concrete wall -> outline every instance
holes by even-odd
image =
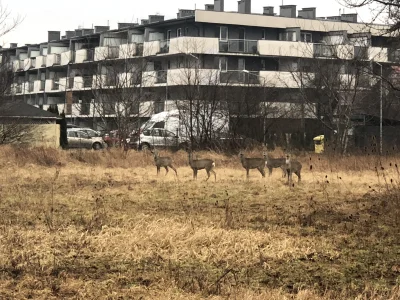
[[[26,134],[26,137],[21,139],[21,143],[24,144],[35,147],[45,147],[58,148],[60,145],[59,140],[60,142],[60,125],[56,124],[38,124],[28,125],[27,123],[27,129],[28,127],[30,132]],[[2,127],[7,125],[0,124],[0,131],[4,128]],[[9,125],[12,126],[14,125]]]
[[[201,54],[199,53],[208,54],[215,54],[219,53],[219,43],[217,38],[213,38],[191,37],[181,37],[177,38],[171,39],[170,43],[169,54],[180,53],[192,53],[197,54],[195,53]]]

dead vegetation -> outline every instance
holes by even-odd
[[[69,298],[102,299],[347,299],[398,299],[400,295],[399,227],[400,223],[400,177],[397,163],[400,157],[390,156],[381,159],[373,156],[327,158],[323,156],[301,155],[297,157],[303,165],[302,182],[289,189],[278,171],[269,178],[261,178],[256,174],[250,174],[250,180],[246,181],[238,156],[227,157],[217,153],[199,153],[199,158],[206,157],[216,161],[217,182],[205,182],[206,174],[199,174],[198,181],[193,181],[186,152],[169,153],[178,167],[179,176],[157,176],[152,155],[148,153],[109,151],[60,151],[45,149],[14,149],[7,147],[0,149],[0,212],[0,299],[50,299]],[[248,154],[255,157],[261,151]]]

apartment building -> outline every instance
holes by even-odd
[[[204,10],[179,10],[176,19],[166,20],[161,15],[151,15],[139,24],[119,23],[117,29],[110,30],[109,26],[96,26],[90,29],[82,28],[66,32],[62,37],[59,31],[48,31],[48,41],[39,44],[19,46],[11,44],[10,48],[1,49],[2,60],[12,66],[15,77],[10,93],[13,99],[22,99],[30,104],[46,109],[57,104],[59,111],[64,111],[71,122],[82,125],[99,126],[102,117],[112,117],[114,103],[109,103],[109,112],[103,116],[95,107],[102,95],[98,91],[112,91],[118,84],[124,92],[140,93],[140,102],[134,112],[144,120],[154,113],[175,108],[178,103],[188,101],[187,86],[195,86],[203,94],[213,86],[218,86],[218,96],[226,109],[234,109],[248,95],[257,100],[256,108],[249,114],[255,118],[267,105],[270,111],[263,116],[273,119],[278,117],[273,112],[288,110],[288,114],[279,114],[290,121],[285,123],[288,131],[298,130],[299,126],[310,126],[312,132],[317,133],[319,125],[315,122],[317,105],[309,111],[303,110],[299,93],[299,83],[295,78],[296,72],[312,72],[311,63],[316,60],[352,60],[356,58],[365,61],[366,66],[376,63],[386,65],[399,64],[400,52],[392,47],[390,40],[382,34],[383,26],[358,23],[357,14],[344,14],[336,16],[318,17],[316,8],[303,8],[298,10],[295,5],[282,5],[277,12],[274,7],[260,8],[260,14],[251,14],[251,0],[238,1],[238,10],[234,12],[224,11],[224,0],[215,0],[214,4],[206,5]],[[251,123],[253,127],[259,123]]]

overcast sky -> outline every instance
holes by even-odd
[[[66,30],[73,30],[81,26],[92,28],[92,25],[110,25],[111,29],[116,28],[118,22],[133,22],[145,18],[150,14],[160,14],[165,15],[166,19],[175,18],[178,9],[194,9],[196,5],[198,9],[204,9],[204,4],[212,4],[214,0],[98,0],[68,0],[64,1],[46,0],[0,0],[3,6],[8,8],[13,17],[20,16],[24,18],[23,22],[12,32],[0,38],[0,45],[8,47],[10,42],[14,42],[20,45],[43,42],[47,41],[47,30],[61,31],[62,36]],[[317,7],[317,16],[327,16],[338,15],[341,7],[337,0],[284,0],[284,5],[295,4],[299,10],[304,7]],[[264,6],[275,6],[275,12],[279,13],[279,7],[283,0],[252,0],[252,13],[262,13]],[[225,0],[225,11],[237,11],[237,0]],[[368,10],[359,11],[360,16],[359,20],[367,20],[369,16]],[[346,13],[355,12],[354,10],[346,9]]]

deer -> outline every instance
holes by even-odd
[[[281,168],[282,172],[282,178],[286,177],[286,169],[285,171],[286,158],[283,157],[279,158],[272,158],[265,152],[264,151],[265,166],[268,168],[269,172],[269,176],[273,175],[272,174],[273,168]]]
[[[243,168],[247,169],[246,170],[247,180],[249,177],[249,170],[252,169],[259,169],[257,170],[261,173],[262,177],[265,177],[265,173],[264,169],[266,164],[264,158],[245,158],[243,153],[241,152],[240,151],[239,155]]]
[[[193,159],[193,154],[190,150],[188,153],[189,164],[193,171],[193,179],[197,181],[197,176],[198,170],[200,170],[205,169],[207,173],[208,176],[206,180],[207,182],[210,177],[210,173],[213,173],[216,181],[216,174],[214,170],[213,169],[215,166],[215,162],[211,159]]]
[[[168,167],[175,171],[176,176],[178,176],[176,168],[172,166],[172,159],[169,157],[160,157],[157,150],[151,150],[152,155],[153,154],[156,167],[157,167],[157,175],[159,175],[161,167],[164,167],[166,171],[165,176],[167,175],[169,171]]]
[[[283,165],[286,171],[286,172],[288,179],[288,185],[290,185],[292,181],[292,174],[294,173],[296,174],[298,178],[298,182],[302,181],[301,180],[301,171],[302,167],[301,163],[295,160],[293,160],[290,154],[287,154],[285,164]]]

